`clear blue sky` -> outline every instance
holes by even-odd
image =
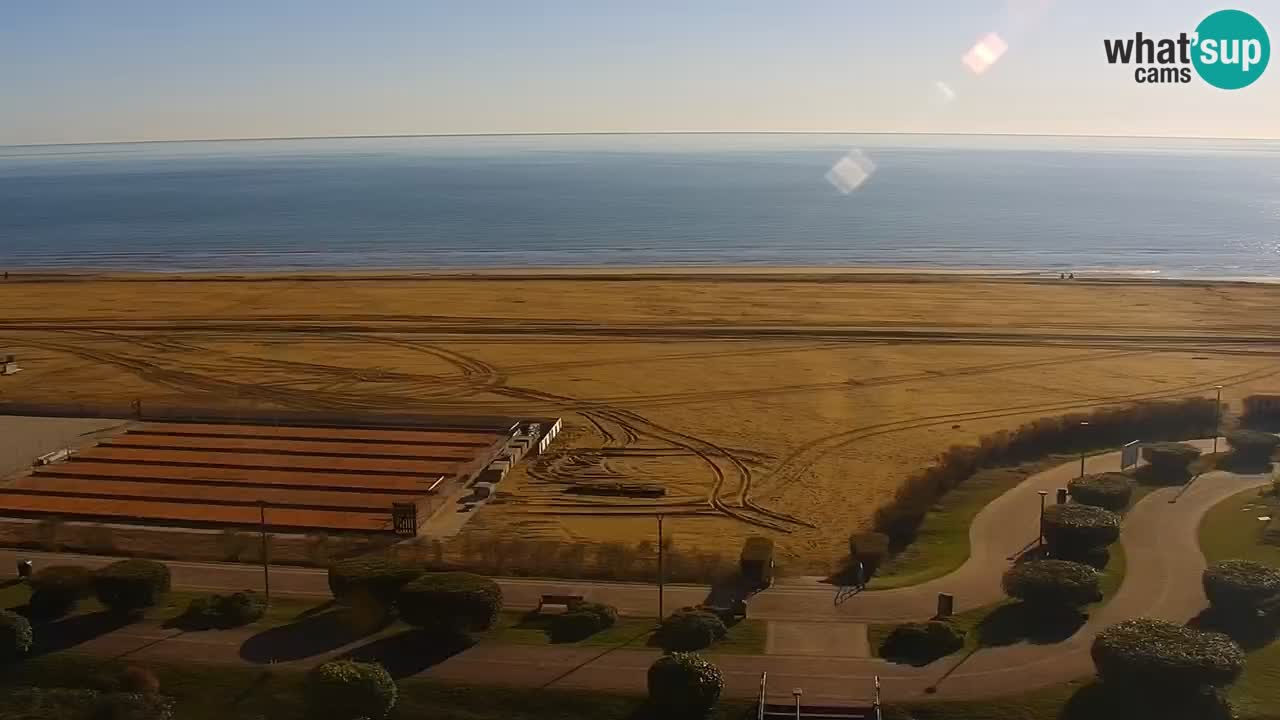
[[[1130,70],[1105,64],[1102,38],[1190,31],[1207,13],[1230,6],[1253,12],[1280,43],[1280,0],[1243,0],[1226,5],[1200,0],[703,0],[626,2],[610,0],[342,0],[163,0],[14,0],[0,5],[0,144],[201,138],[486,132],[796,130],[1179,135],[1242,137],[1280,137],[1280,59],[1249,89],[1224,93],[1202,84],[1138,86]],[[1008,53],[986,73],[975,78],[959,62],[966,49],[989,30],[1008,39]],[[939,80],[956,94],[945,103]]]

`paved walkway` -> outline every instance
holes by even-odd
[[[1205,564],[1197,542],[1199,519],[1210,507],[1234,493],[1267,483],[1270,477],[1207,473],[1186,488],[1163,488],[1150,493],[1127,515],[1121,538],[1127,557],[1127,574],[1120,591],[1069,640],[1055,644],[1022,643],[944,659],[922,668],[894,665],[877,659],[786,654],[788,648],[805,648],[805,639],[774,640],[775,654],[761,656],[723,655],[715,659],[726,676],[727,694],[748,697],[756,693],[761,672],[767,671],[774,688],[804,687],[807,700],[829,702],[868,698],[873,676],[881,676],[886,699],[985,697],[1026,691],[1092,674],[1089,645],[1098,630],[1124,619],[1142,616],[1185,622],[1206,607],[1199,578]],[[984,508],[971,526],[971,557],[961,568],[942,578],[912,587],[862,593],[836,605],[834,588],[813,581],[781,584],[752,599],[751,616],[782,622],[793,630],[798,624],[888,622],[931,617],[938,592],[954,593],[958,612],[1002,600],[999,579],[1017,553],[1037,538],[1040,490],[1054,491],[1079,473],[1079,462],[1070,462],[1032,477]],[[426,676],[443,680],[643,692],[646,668],[657,655],[656,651],[502,645],[484,642],[422,671]],[[245,663],[241,648],[255,633],[252,629],[186,634],[143,623],[95,638],[77,647],[86,652],[145,658]],[[500,579],[508,607],[534,607],[541,592],[574,592],[618,606],[626,615],[656,614],[657,592],[653,585],[512,579]],[[172,562],[174,585],[187,590],[220,590],[261,587],[261,570],[241,565]],[[328,597],[324,571],[273,567],[272,590],[282,594]],[[668,586],[666,600],[668,609],[702,600],[706,587]],[[1087,460],[1087,472],[1118,469],[1119,453],[1110,453]],[[289,663],[306,665],[356,649],[371,640],[367,639]],[[102,564],[111,558],[20,553],[35,559]],[[0,562],[13,569],[14,552],[0,552]],[[833,637],[850,628],[832,628]]]

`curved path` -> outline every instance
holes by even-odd
[[[1089,646],[1098,630],[1124,619],[1141,616],[1186,622],[1206,606],[1199,578],[1205,564],[1196,539],[1199,521],[1209,508],[1233,494],[1269,482],[1269,476],[1209,472],[1185,488],[1161,488],[1144,497],[1126,517],[1121,536],[1127,559],[1126,577],[1118,593],[1067,642],[1043,645],[1023,643],[952,656],[921,668],[891,664],[878,659],[772,655],[721,655],[715,659],[725,674],[730,695],[754,696],[761,672],[767,671],[775,688],[805,687],[805,697],[817,703],[867,698],[874,675],[881,676],[886,699],[986,697],[1021,692],[1092,674]],[[1052,493],[1079,473],[1079,462],[1070,462],[1029,478],[982,509],[970,527],[971,556],[962,567],[944,577],[911,587],[862,593],[836,605],[834,588],[811,581],[782,583],[751,600],[751,616],[770,620],[820,622],[893,622],[931,617],[939,591],[955,594],[958,612],[1001,601],[1000,577],[1016,555],[1037,539],[1040,489]],[[537,647],[482,643],[425,671],[428,677],[474,684],[490,682],[538,687],[556,685],[643,693],[645,670],[658,652],[581,647]],[[182,660],[240,663],[239,648],[253,630],[184,634],[144,623],[91,640],[80,647],[85,651]],[[616,605],[627,614],[656,614],[656,591],[653,585],[510,579],[501,581],[509,607],[532,607],[542,592],[571,592]],[[198,590],[224,590],[260,586],[261,570],[241,565],[172,562],[174,586]],[[272,570],[272,589],[282,594],[329,596],[323,570],[278,567]],[[669,585],[666,596],[667,609],[702,601],[706,587]],[[1089,458],[1087,472],[1118,469],[1119,452]],[[50,556],[92,565],[108,562],[111,558]],[[350,649],[346,647],[296,663],[310,664]],[[12,569],[15,553],[0,551],[0,561]],[[19,553],[25,557],[44,557],[37,553]]]

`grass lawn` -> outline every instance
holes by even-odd
[[[995,604],[974,609],[952,616],[951,624],[966,631],[966,646],[961,652],[972,652],[988,646],[1008,644],[1028,634],[1028,628],[1019,627],[1019,617],[1014,609],[1019,603],[1007,599]],[[1122,545],[1117,543],[1111,546],[1110,560],[1101,580],[1102,600],[1085,608],[1085,612],[1105,604],[1119,590],[1126,570],[1126,560]],[[896,624],[870,624],[868,628],[868,641],[872,654],[878,656],[880,646],[892,631]]]
[[[944,575],[960,567],[969,557],[969,528],[978,512],[990,502],[1032,475],[1068,461],[1077,456],[1054,455],[1043,459],[1014,466],[982,469],[942,497],[934,508],[925,517],[914,542],[879,568],[868,587],[873,590],[915,585]]]
[[[1258,516],[1272,515],[1279,507],[1271,505],[1259,490],[1249,490],[1230,497],[1211,509],[1203,518],[1200,528],[1200,546],[1208,562],[1229,559],[1248,559],[1280,567],[1280,546],[1260,543],[1263,522],[1256,520]],[[1245,672],[1231,690],[1231,697],[1243,717],[1280,717],[1280,642],[1274,642],[1249,654]]]
[[[531,645],[552,645],[547,630],[550,618],[520,611],[504,611],[497,627],[481,636],[495,642]],[[644,649],[656,646],[650,644],[652,635],[658,625],[653,618],[620,617],[613,627],[570,645]],[[763,654],[766,641],[767,623],[760,620],[746,619],[730,627],[725,638],[703,652],[709,654],[725,653],[730,654]]]

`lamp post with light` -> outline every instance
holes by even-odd
[[[1083,477],[1085,473],[1085,466],[1086,450],[1082,447],[1080,457],[1080,477]],[[1080,427],[1082,431],[1082,446],[1083,444],[1083,433],[1090,423],[1087,421],[1080,421]]]
[[[1223,389],[1223,385],[1215,385],[1216,392],[1215,413],[1215,422],[1212,453],[1217,453],[1218,441],[1221,425],[1221,394]]]

